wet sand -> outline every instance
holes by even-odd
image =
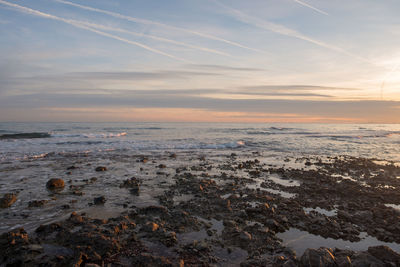
[[[313,266],[319,261],[325,266],[362,266],[369,263],[378,266],[400,266],[400,250],[400,168],[393,162],[351,157],[294,157],[253,152],[195,152],[158,152],[143,154],[116,153],[112,151],[95,154],[91,153],[49,154],[39,158],[31,158],[21,162],[4,162],[0,164],[0,198],[7,193],[16,195],[16,202],[1,210],[0,265],[13,264],[31,266],[43,264],[51,266],[84,266],[90,264],[121,266]],[[61,192],[51,192],[46,187],[47,180],[60,177],[66,184]]]

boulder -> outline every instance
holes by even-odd
[[[46,184],[47,189],[54,192],[59,192],[63,190],[65,185],[64,180],[63,180],[59,178],[52,178],[54,179],[50,179]]]
[[[366,252],[358,252],[360,253],[356,253],[351,257],[352,265],[353,266],[357,267],[372,266],[376,267],[381,266],[385,266],[385,264],[381,261],[373,256]]]
[[[28,207],[41,207],[45,205],[48,201],[49,200],[34,200],[29,202]]]
[[[300,260],[300,266],[309,267],[330,267],[337,266],[335,260],[335,256],[334,258],[333,251],[329,248],[320,248],[318,249],[307,249],[304,253]]]
[[[103,166],[100,166],[96,168],[95,171],[98,172],[102,172],[107,171],[107,168]]]
[[[94,198],[94,204],[97,205],[101,205],[105,204],[106,200],[107,199],[103,196],[98,197]]]
[[[372,247],[369,247],[367,252],[376,258],[382,261],[387,262],[395,263],[397,265],[395,266],[400,266],[400,254],[394,251],[390,248],[387,246],[376,246]]]
[[[11,205],[17,201],[17,195],[12,193],[7,193],[1,198],[0,199],[0,208],[7,208],[11,206]]]

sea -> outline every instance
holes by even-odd
[[[211,177],[218,177],[222,169],[229,175],[249,175],[244,173],[238,173],[223,169],[235,153],[236,162],[257,158],[265,166],[292,168],[305,168],[304,162],[312,158],[316,161],[333,157],[352,156],[372,159],[380,164],[395,164],[400,167],[400,125],[390,124],[301,124],[261,123],[257,124],[241,123],[47,123],[16,123],[0,123],[0,197],[8,193],[17,194],[17,200],[10,208],[0,209],[0,234],[21,227],[29,233],[33,232],[39,225],[58,221],[69,217],[72,211],[87,215],[92,218],[105,219],[116,217],[126,211],[128,207],[142,207],[159,204],[159,199],[175,182],[176,170],[203,164],[205,161],[215,167],[206,173]],[[365,250],[371,245],[387,245],[400,252],[400,244],[391,243],[387,244],[367,236],[360,243],[351,243],[341,240],[329,240],[294,229],[279,235],[285,244],[289,244],[301,255],[304,251],[306,243],[315,247],[328,246]],[[132,177],[137,177],[142,181],[139,195],[132,195],[130,191],[120,187],[120,184]],[[251,189],[263,190],[286,197],[293,197],[291,193],[272,189],[260,188],[261,183],[270,177],[262,177],[245,186]],[[61,193],[53,194],[46,189],[47,180],[60,177],[67,184]],[[101,206],[93,205],[93,200],[103,195],[107,201]],[[46,202],[42,207],[31,206],[34,200]],[[192,196],[178,196],[174,201],[184,201]],[[106,172],[96,172],[98,165],[108,168]],[[145,157],[149,160],[144,164],[141,157]],[[167,167],[160,169],[160,164]]]
[[[346,155],[392,161],[400,161],[400,125],[396,124],[275,124],[267,123],[251,124],[243,123],[239,124],[229,123],[0,123],[0,162],[24,160],[31,158],[45,157],[49,154],[78,153],[101,153],[107,151],[113,151],[121,153],[165,151],[201,151],[205,153],[232,150],[237,152],[246,151],[260,151],[264,153],[295,156],[331,156]]]

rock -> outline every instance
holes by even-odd
[[[75,166],[71,166],[66,169],[68,170],[73,170],[78,168]]]
[[[364,252],[360,252],[355,254],[351,257],[352,265],[353,266],[357,267],[372,266],[376,267],[381,266],[385,266],[383,262],[373,256],[368,253]]]
[[[107,171],[107,168],[103,166],[100,166],[96,168],[95,171],[98,172],[102,172]]]
[[[141,253],[140,255],[133,257],[131,262],[130,265],[131,266],[165,266],[165,267],[169,266],[173,266],[171,262],[166,258],[165,257],[155,256],[148,253]]]
[[[287,261],[283,263],[282,267],[295,267],[299,266],[292,260],[291,259],[287,260]]]
[[[84,221],[83,217],[79,215],[75,212],[72,212],[69,219],[71,222],[76,223],[78,224],[83,222]]]
[[[6,193],[0,200],[0,208],[7,208],[11,206],[11,205],[17,201],[17,195],[12,193]]]
[[[166,168],[166,165],[164,164],[160,164],[159,163],[158,168]]]
[[[330,267],[337,266],[335,262],[335,258],[331,249],[327,248],[319,248],[318,250],[314,249],[307,249],[304,253],[300,260],[300,266],[309,267]]]
[[[390,248],[386,246],[375,246],[373,247],[369,247],[368,249],[368,253],[380,260],[385,262],[389,262],[396,263],[396,266],[400,266],[400,254],[398,253],[397,253]]]
[[[0,140],[5,139],[25,139],[42,138],[48,138],[52,136],[48,133],[40,133],[33,132],[35,133],[26,133],[10,134],[6,134],[0,135]]]
[[[147,224],[143,226],[143,230],[147,232],[154,232],[158,230],[159,229],[159,225],[153,222],[148,222]]]
[[[165,236],[161,239],[162,243],[168,247],[171,247],[177,244],[178,242],[178,240],[175,232],[169,232],[165,234]]]
[[[41,207],[45,205],[48,201],[49,200],[34,200],[29,202],[28,207]]]
[[[353,267],[352,262],[349,256],[345,256],[341,257],[336,257],[336,262],[338,266],[343,267]]]
[[[252,240],[252,235],[249,233],[245,231],[243,232],[241,232],[239,236],[240,240],[244,242],[248,242]]]
[[[138,195],[140,186],[140,181],[136,177],[132,177],[132,178],[125,180],[121,185],[120,183],[120,188],[129,188],[131,189],[130,192],[135,195]]]
[[[63,190],[65,185],[64,180],[63,180],[59,178],[52,178],[54,179],[50,179],[46,184],[47,189],[53,192],[59,192]]]
[[[94,204],[97,205],[101,205],[106,203],[106,198],[103,196],[99,196],[101,197],[94,198]]]
[[[348,221],[351,221],[351,215],[348,213],[342,210],[339,210],[337,214],[337,217]]]

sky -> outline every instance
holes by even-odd
[[[400,0],[390,0],[189,0],[0,0],[0,121],[52,121],[56,122],[81,121],[105,122],[109,121],[212,122],[295,122],[318,123],[400,123]]]

